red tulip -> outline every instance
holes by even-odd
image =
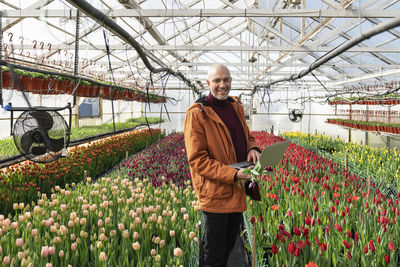
[[[307,225],[311,225],[311,218],[310,217],[306,217],[305,220],[305,224]]]
[[[357,232],[354,234],[354,241],[357,242],[358,242],[359,238],[359,236]]]
[[[364,249],[364,253],[367,254],[368,252],[368,245],[365,245]]]
[[[293,231],[294,235],[299,236],[301,235],[300,229],[294,226],[293,229]]]
[[[299,254],[299,248],[296,247],[294,253],[293,253],[295,257],[296,255],[296,258]]]
[[[290,242],[288,246],[288,252],[292,254],[295,252],[295,246],[293,242]]]
[[[375,252],[375,247],[373,241],[374,240],[370,240],[368,246],[369,249],[373,252]]]
[[[278,252],[278,247],[276,245],[272,245],[272,252],[273,254],[277,254]]]
[[[309,232],[309,229],[308,228],[304,228],[303,233],[304,236],[308,236]]]
[[[347,242],[349,241],[345,240],[343,242],[345,247],[347,248],[345,249],[350,249],[351,247],[351,245]]]
[[[352,259],[352,255],[350,251],[349,250],[347,256],[350,261]]]
[[[390,263],[390,255],[384,255],[384,258],[386,263]]]
[[[350,230],[347,230],[347,234],[346,232],[348,238],[352,238],[352,234],[351,234]]]
[[[395,251],[395,248],[393,243],[391,242],[389,242],[388,245],[390,251]]]
[[[327,250],[327,245],[325,243],[321,243],[320,246],[320,250],[325,251]]]
[[[342,232],[343,228],[338,224],[335,224],[336,229],[340,232]]]

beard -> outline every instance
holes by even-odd
[[[224,96],[222,96],[218,95],[217,90],[211,90],[211,93],[216,99],[221,100],[226,100],[228,98],[229,94],[229,90],[227,90],[228,93]]]

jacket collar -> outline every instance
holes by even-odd
[[[202,97],[195,101],[197,102],[194,103],[200,103],[204,105],[205,106],[210,106],[210,104],[206,101],[206,97],[204,96]],[[235,102],[234,98],[233,98],[230,96],[228,96],[229,103],[230,102],[232,103]]]

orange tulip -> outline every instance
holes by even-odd
[[[276,211],[277,209],[278,211],[279,205],[273,205],[271,206],[272,210]]]
[[[313,261],[309,262],[309,263],[304,266],[306,267],[318,267],[318,265],[314,262]]]

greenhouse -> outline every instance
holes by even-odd
[[[298,266],[400,266],[400,157],[400,78],[400,0],[48,0],[0,0],[0,266],[226,266],[231,267]]]

